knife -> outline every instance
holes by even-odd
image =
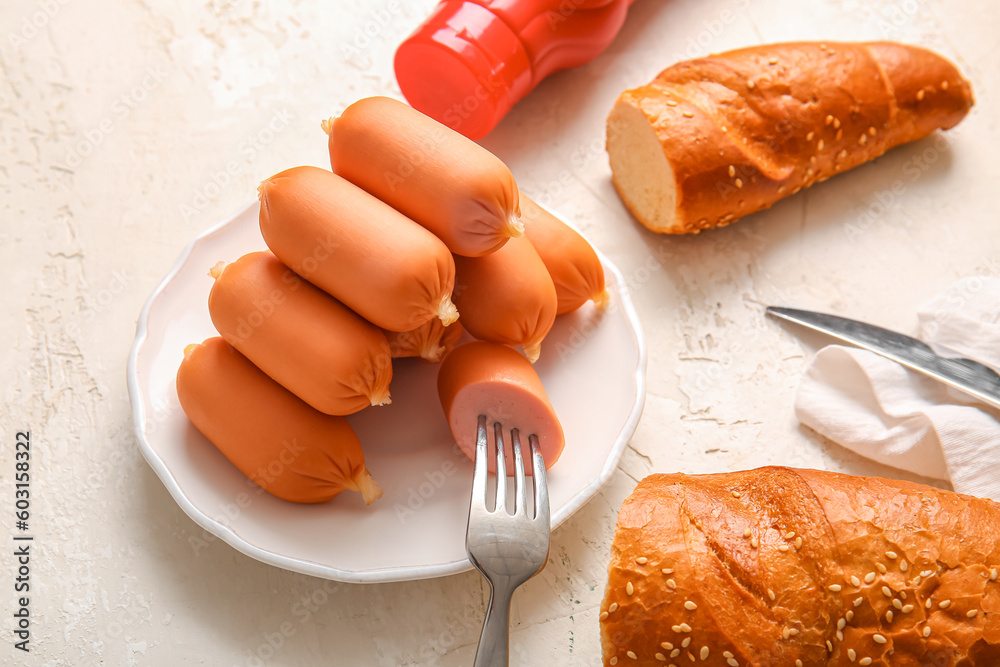
[[[786,320],[829,335],[852,345],[874,352],[963,392],[993,407],[1000,408],[1000,374],[984,364],[960,356],[946,357],[939,355],[927,344],[915,338],[870,324],[833,315],[782,307],[768,306],[765,312],[774,317]]]

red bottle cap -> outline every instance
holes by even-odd
[[[439,4],[434,14],[400,45],[395,54],[395,73],[403,95],[414,108],[473,139],[487,135],[513,105],[532,89],[532,73],[530,60],[518,35],[488,8],[470,1],[446,0]]]

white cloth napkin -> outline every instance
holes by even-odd
[[[974,399],[872,352],[833,344],[820,350],[808,364],[796,397],[796,412],[800,422],[839,444],[873,460],[928,477],[950,480],[956,491],[1000,501],[1000,411],[974,403]],[[925,342],[941,345],[1000,370],[1000,279],[972,277],[955,282],[945,293],[925,304],[918,313],[919,327],[918,337]]]

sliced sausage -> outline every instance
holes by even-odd
[[[443,360],[438,377],[439,397],[454,438],[465,454],[474,461],[478,415],[486,415],[492,437],[492,424],[499,421],[503,426],[505,440],[509,439],[510,428],[519,429],[523,453],[528,453],[528,435],[538,435],[540,450],[548,470],[557,460],[564,449],[564,434],[556,413],[533,366],[517,351],[505,345],[482,341],[474,341],[457,347]],[[513,474],[513,456],[507,453],[507,475]],[[495,472],[495,461],[491,460],[490,471]]]

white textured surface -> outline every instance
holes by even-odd
[[[1000,274],[1000,238],[996,225],[1000,11],[972,1],[639,0],[616,43],[591,65],[552,77],[521,103],[484,143],[510,165],[524,191],[573,219],[629,276],[650,344],[648,396],[643,421],[615,476],[599,496],[554,533],[548,567],[517,593],[512,611],[512,665],[598,665],[597,613],[616,510],[638,479],[652,471],[708,472],[777,463],[903,476],[870,464],[798,427],[791,409],[805,352],[796,340],[760,316],[763,304],[782,303],[843,313],[904,331],[915,330],[917,306],[964,274]],[[3,369],[0,517],[11,532],[13,440],[17,428],[32,428],[34,443],[32,612],[34,650],[27,660],[7,643],[0,645],[0,661],[44,665],[470,665],[488,592],[475,572],[431,581],[367,586],[335,584],[261,565],[205,534],[178,509],[135,446],[124,379],[126,357],[140,305],[189,239],[247,201],[262,178],[290,165],[327,163],[318,121],[365,95],[397,92],[390,64],[394,46],[431,10],[432,0],[321,3],[34,0],[0,5],[0,262],[5,280],[0,339]],[[603,121],[619,91],[646,81],[677,58],[777,40],[890,38],[925,45],[953,58],[972,82],[979,104],[956,130],[905,147],[723,230],[685,238],[655,237],[630,220],[612,189],[603,146]],[[2,639],[10,642],[12,549],[2,546]]]

